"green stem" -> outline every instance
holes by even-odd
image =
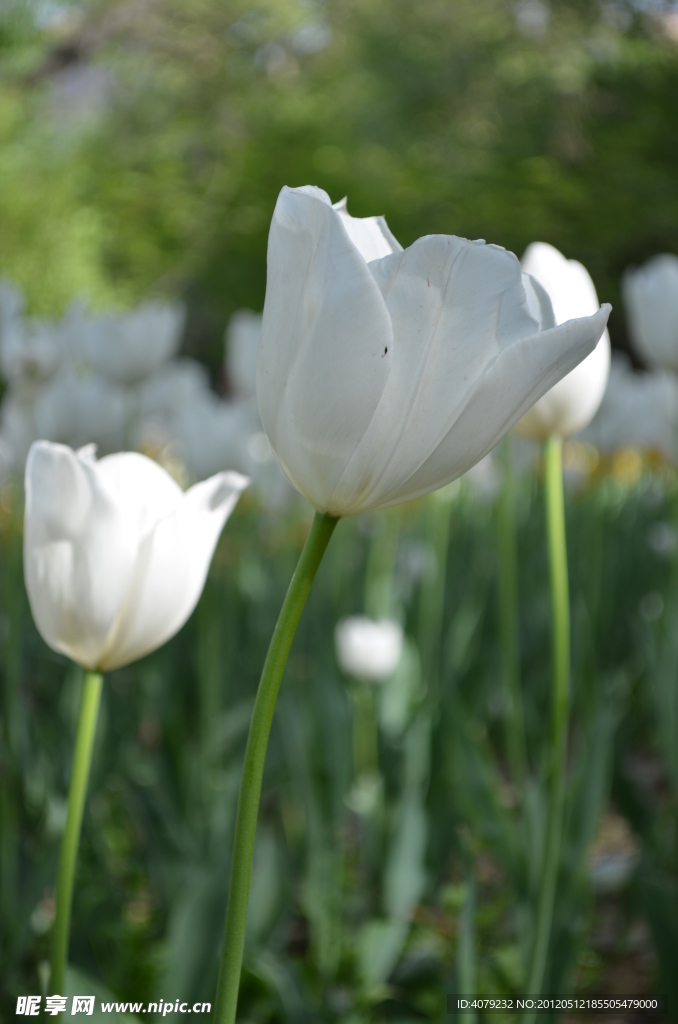
[[[426,536],[435,555],[435,563],[430,573],[423,578],[419,596],[418,619],[418,633],[423,666],[428,685],[429,703],[434,707],[440,689],[447,567],[453,505],[448,493],[436,492],[429,496],[425,505],[426,527]]]
[[[378,728],[376,710],[376,692],[374,684],[362,681],[356,681],[351,691],[354,709],[353,728],[354,767],[356,779],[366,776],[378,774]]]
[[[55,995],[63,995],[67,960],[74,879],[84,806],[89,777],[92,753],[102,686],[102,676],[95,672],[86,672],[84,677],[70,783],[66,824],[62,842],[56,894],[56,912],[52,942],[52,952],[50,982],[50,992]]]
[[[254,706],[245,756],[236,820],[234,845],[221,965],[218,985],[214,1020],[219,1024],[231,1024],[235,1022],[245,937],[253,854],[264,765],[269,734],[280,682],[298,623],[318,568],[338,520],[331,516],[317,512],[284,601],[266,657]]]
[[[496,510],[496,519],[498,538],[498,556],[499,626],[502,671],[511,706],[506,719],[506,744],[513,783],[520,788],[526,776],[527,761],[523,705],[520,676],[518,601],[517,544],[515,514],[515,496],[513,475],[508,452],[507,439],[503,443],[503,479]]]
[[[562,440],[553,436],[545,444],[545,491],[553,624],[553,690],[550,750],[551,754],[549,797],[546,838],[537,912],[536,930],[527,991],[532,995],[540,994],[544,979],[551,933],[562,832],[570,690],[570,612],[562,468]]]

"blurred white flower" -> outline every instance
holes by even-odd
[[[606,328],[597,345],[589,355],[539,399],[515,425],[514,432],[535,440],[543,440],[550,436],[568,437],[588,424],[600,406],[608,379],[610,360],[610,341]],[[535,242],[528,247],[521,262],[523,271],[531,276],[550,297],[556,324],[563,324],[569,320],[594,314],[599,307],[598,298],[592,281],[585,267],[575,260],[568,260],[554,247],[545,243]]]
[[[13,471],[22,475],[30,446],[39,436],[36,421],[36,399],[40,388],[33,382],[18,382],[13,384],[3,398],[0,408],[0,427],[6,458]]]
[[[663,254],[651,258],[642,268],[626,270],[623,278],[622,287],[631,337],[638,353],[653,367],[678,371],[678,255]]]
[[[580,439],[595,446],[600,452],[609,453],[625,446],[660,452],[669,459],[674,457],[676,428],[678,411],[678,383],[673,376],[661,372],[637,373],[632,369],[627,357],[616,352],[612,359],[608,386],[599,411],[591,423],[580,435]]]
[[[124,447],[126,425],[128,413],[127,397],[123,389],[96,375],[79,375],[69,366],[45,386],[37,397],[35,408],[35,414],[38,437],[77,448],[93,443],[108,453],[118,451]]]
[[[2,334],[6,327],[23,314],[25,304],[25,300],[21,291],[6,278],[0,277],[0,342],[1,344]]]
[[[225,369],[228,381],[237,397],[254,398],[256,391],[256,377],[257,359],[261,335],[262,315],[244,309],[235,312],[229,322],[225,336]]]
[[[236,473],[222,473],[184,492],[159,465],[139,454],[124,452],[95,461],[93,445],[76,453],[66,446],[39,441],[31,448],[26,468],[26,503],[24,537],[24,571],[30,605],[38,630],[48,645],[88,669],[110,670],[140,658],[163,644],[181,628],[199,600],[217,540],[248,479]]]
[[[231,466],[246,473],[250,465],[248,446],[251,437],[260,429],[256,408],[252,402],[228,402],[220,399],[210,391],[199,395],[182,409],[176,420],[177,440],[190,474],[195,479],[202,479],[227,466]]]
[[[280,191],[269,234],[267,285],[257,372],[257,397],[262,423],[281,467],[295,487],[319,510],[337,516],[394,505],[436,490],[461,475],[488,452],[532,404],[594,349],[605,328],[609,306],[556,327],[549,298],[523,273],[515,256],[496,246],[446,235],[425,236],[403,251],[382,217],[353,218],[343,201],[334,205],[322,189],[306,186]]]
[[[132,416],[132,435],[136,446],[143,447],[145,443],[166,444],[176,442],[179,432],[179,420],[184,410],[210,393],[209,375],[205,367],[195,360],[186,358],[173,361],[161,367],[142,382],[131,396]]]
[[[403,632],[400,623],[388,619],[376,621],[364,616],[351,616],[340,621],[335,628],[335,643],[337,658],[342,669],[346,674],[367,682],[378,683],[388,678],[395,670],[401,657],[403,646]]]
[[[114,381],[121,383],[133,383],[141,380],[151,374],[175,355],[179,347],[185,319],[185,310],[180,305],[157,302],[149,302],[128,312],[91,318],[86,328],[83,348],[86,358],[97,371]]]
[[[66,343],[63,328],[59,323],[41,319],[16,317],[5,326],[0,335],[0,374],[6,379],[11,381],[27,378],[42,380],[50,378],[56,371],[63,359],[66,351]]]

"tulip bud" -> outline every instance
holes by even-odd
[[[363,616],[351,616],[340,621],[335,628],[335,642],[337,658],[342,669],[346,674],[368,682],[379,683],[386,679],[395,671],[401,656],[403,645],[403,631],[399,623],[391,620],[376,621]]]
[[[217,539],[248,480],[236,473],[221,473],[184,492],[160,466],[139,453],[120,453],[95,461],[93,445],[76,452],[63,445],[40,441],[31,446],[26,467],[26,499],[24,541],[24,572],[29,601],[38,630],[47,644],[89,670],[107,671],[134,661],[162,645],[181,628],[199,600]]]
[[[631,337],[638,352],[651,367],[678,371],[678,255],[664,254],[653,257],[640,269],[626,271],[623,280],[623,293],[628,315]]]
[[[604,395],[609,373],[611,351],[608,331],[604,330],[599,342],[590,354],[536,402],[516,424],[514,432],[536,440],[544,440],[550,436],[567,437],[585,427],[596,414]],[[563,324],[573,318],[595,314],[599,305],[594,285],[585,267],[575,260],[568,260],[554,247],[545,243],[535,242],[528,247],[521,262],[523,271],[531,276],[547,293],[552,305],[556,323]]]
[[[267,286],[257,373],[257,399],[263,425],[280,466],[294,486],[320,511],[340,516],[408,501],[438,488],[463,474],[490,450],[530,406],[593,350],[604,330],[610,307],[556,327],[549,298],[521,270],[517,257],[497,246],[444,235],[425,236],[404,251],[381,218],[352,218],[342,203],[333,205],[323,190],[309,186],[281,190],[269,234]]]

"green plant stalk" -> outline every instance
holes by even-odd
[[[528,982],[528,993],[538,996],[543,985],[551,934],[562,833],[570,692],[570,613],[562,467],[562,439],[551,436],[545,446],[545,492],[553,626],[553,683],[550,751],[551,755],[547,828],[537,910],[537,922]]]
[[[50,993],[56,995],[63,995],[67,960],[75,869],[86,793],[87,789],[102,686],[102,675],[95,672],[86,672],[84,676],[70,783],[66,824],[62,841],[56,893],[56,911],[52,941],[52,950],[50,980]]]
[[[419,596],[418,619],[418,633],[424,669],[428,684],[429,702],[432,706],[437,700],[440,688],[442,642],[444,626],[445,595],[453,503],[448,497],[434,492],[428,497],[425,508],[427,538],[435,554],[435,571],[423,578]]]
[[[378,755],[378,727],[376,709],[376,690],[374,684],[364,681],[356,680],[351,690],[354,711],[353,726],[354,769],[356,779],[364,776],[375,775],[379,772]]]
[[[506,746],[514,784],[520,787],[524,781],[527,769],[527,760],[523,705],[520,674],[518,599],[517,544],[515,513],[515,491],[506,438],[502,444],[503,478],[496,508],[496,519],[498,550],[499,629],[502,673],[511,704],[510,712],[506,719]]]
[[[221,964],[216,998],[214,1019],[217,1024],[235,1024],[246,928],[253,855],[265,757],[273,714],[282,676],[297,626],[318,568],[338,520],[326,514],[317,512],[284,601],[266,657],[254,706],[246,750],[236,820],[234,844]]]

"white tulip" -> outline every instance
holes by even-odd
[[[59,374],[45,386],[36,400],[35,413],[38,437],[52,441],[67,444],[75,449],[92,442],[106,452],[120,451],[124,446],[125,430],[128,412],[126,395],[123,389],[97,376],[77,374],[70,368]]]
[[[195,403],[203,401],[210,392],[208,372],[203,365],[192,359],[180,359],[171,362],[160,368],[141,383],[131,399],[133,409],[132,422],[132,432],[135,447],[143,447],[147,443],[165,445],[174,443],[179,435],[179,422],[184,411]]]
[[[317,187],[283,188],[274,213],[269,238],[267,287],[258,364],[257,395],[262,422],[283,472],[319,511],[339,516],[387,506],[418,497],[453,480],[481,459],[537,399],[593,350],[605,327],[610,307],[557,327],[546,292],[522,274],[517,258],[500,247],[449,236],[425,236],[403,251],[382,218],[355,219]]]
[[[166,419],[205,395],[209,390],[209,376],[205,367],[195,360],[186,358],[177,360],[159,368],[156,372],[141,383],[139,390],[139,404],[142,417],[147,418]]]
[[[172,358],[178,350],[185,319],[185,310],[180,306],[158,302],[149,302],[128,313],[92,318],[87,325],[87,335],[83,342],[85,356],[95,369],[116,382],[133,383],[146,377]]]
[[[0,277],[0,344],[3,331],[12,323],[22,315],[25,304],[24,296],[21,291],[7,279]]]
[[[6,325],[0,336],[0,373],[8,380],[12,381],[24,378],[43,380],[50,378],[63,360],[65,353],[65,336],[61,325],[47,320],[16,318]]]
[[[678,255],[663,254],[654,257],[639,269],[626,271],[622,283],[631,336],[638,352],[651,367],[678,371]]]
[[[225,337],[225,368],[228,381],[236,395],[245,398],[254,398],[256,390],[256,373],[258,352],[261,335],[262,315],[243,309],[234,313],[229,323]]]
[[[597,412],[604,395],[609,373],[611,352],[609,335],[606,329],[594,350],[568,374],[538,400],[516,424],[515,432],[535,440],[544,440],[550,436],[567,437],[585,427]],[[521,262],[523,270],[541,285],[549,295],[557,324],[563,324],[571,319],[595,314],[599,305],[594,285],[585,267],[575,260],[567,260],[554,246],[536,241],[528,247]]]
[[[600,410],[589,426],[581,435],[581,440],[592,444],[602,452],[612,452],[623,447],[632,447],[659,452],[669,459],[674,458],[676,427],[678,420],[678,383],[673,375],[660,372],[638,373],[631,368],[628,358],[616,352],[612,359],[609,382]]]
[[[365,616],[351,616],[340,621],[335,628],[335,643],[338,662],[346,674],[365,681],[376,683],[388,678],[395,670],[400,660],[403,647],[403,631],[399,623],[392,620],[375,621]]]
[[[247,473],[250,466],[248,443],[253,434],[260,429],[256,408],[252,402],[227,402],[208,391],[183,408],[176,420],[177,440],[190,474],[195,479],[201,479],[218,471],[227,465],[233,466]]]
[[[160,466],[138,453],[120,453],[95,461],[93,445],[76,453],[66,446],[39,441],[32,446],[26,466],[26,503],[24,537],[24,569],[29,601],[38,630],[47,644],[89,670],[108,671],[133,661],[158,648],[181,628],[199,600],[217,539],[248,480],[237,473],[222,473],[184,492]]]
[[[0,430],[3,438],[5,453],[14,473],[22,475],[30,446],[39,437],[36,421],[36,398],[40,388],[33,382],[20,382],[13,385],[3,399],[0,409]]]

